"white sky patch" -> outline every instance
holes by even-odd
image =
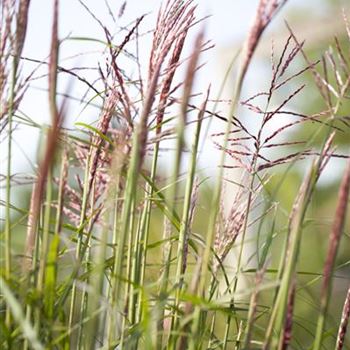
[[[198,0],[197,18],[211,15],[205,22],[206,38],[211,39],[215,47],[202,55],[202,62],[207,63],[196,77],[193,91],[205,93],[209,83],[211,87],[211,99],[216,98],[224,76],[235,53],[241,45],[254,17],[258,0],[236,2],[231,0],[221,0],[219,5],[210,0]],[[103,30],[77,0],[60,0],[59,32],[61,40],[65,39],[60,48],[60,65],[67,69],[78,68],[73,71],[92,83],[97,76],[97,61],[103,68],[105,57],[101,54],[103,44],[87,40],[67,40],[67,38],[89,38],[105,40]],[[47,61],[49,51],[53,0],[32,0],[30,9],[28,33],[23,56],[40,61]],[[119,26],[126,26],[143,14],[147,14],[140,28],[140,35],[153,28],[161,0],[149,0],[145,1],[133,0],[128,1],[123,17],[114,23],[103,0],[88,0],[83,1],[113,34]],[[30,88],[22,102],[20,109],[41,125],[50,122],[47,92],[47,67],[44,63],[34,75],[41,78],[33,81]],[[69,94],[78,100],[70,101],[66,119],[66,125],[74,128],[74,123],[78,121],[92,122],[99,117],[99,109],[82,105],[79,100],[86,91],[87,85],[64,73],[60,73],[58,89],[59,93],[67,93],[67,86],[70,86]],[[20,127],[20,131],[15,132],[14,137],[26,154],[14,145],[13,172],[30,170],[28,159],[35,161],[38,141],[37,132],[27,128]],[[203,135],[207,135],[208,139],[202,139],[199,167],[211,173],[216,169],[219,153],[213,145],[210,135],[215,132],[223,131],[225,123],[214,118],[206,134],[207,122],[203,126]],[[243,92],[244,97],[250,96],[262,90],[270,78],[270,73],[256,58],[248,72]],[[313,10],[315,14],[323,15],[326,7],[320,6],[319,0],[311,0],[306,3],[298,0],[288,2],[286,8],[281,11],[268,31],[273,31],[281,26],[288,10],[295,9]],[[151,39],[151,33],[141,39],[139,47],[144,80],[146,78]],[[233,73],[230,78],[222,96],[223,99],[231,99],[233,90]],[[190,36],[183,57],[188,56],[191,52],[191,45],[196,33],[201,27],[200,23]],[[123,1],[119,0],[108,2],[116,18]],[[125,70],[137,75],[135,64],[132,68],[127,59],[122,59],[121,65]],[[254,116],[242,109],[240,117],[250,119],[249,124],[254,125]],[[227,104],[222,104],[217,110],[226,118],[229,109]],[[27,73],[39,65],[25,62],[23,73]],[[232,47],[229,55],[223,55],[223,47]],[[271,124],[271,129],[277,128],[279,124],[277,118]],[[86,97],[87,102],[94,97],[94,93],[90,91]],[[134,51],[133,43],[129,43],[126,48]],[[191,145],[191,133],[189,129],[187,141]],[[162,164],[167,163],[169,157],[163,157]],[[127,32],[118,36],[117,44]],[[99,97],[91,101],[100,103]]]

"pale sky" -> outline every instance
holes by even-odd
[[[195,1],[198,3],[197,18],[212,15],[205,23],[206,29],[206,37],[211,39],[216,46],[203,58],[208,66],[204,69],[206,73],[197,77],[197,85],[202,86],[204,91],[209,83],[214,85],[211,91],[215,91],[215,85],[222,82],[217,79],[217,75],[223,76],[224,71],[220,65],[221,50],[224,46],[237,45],[242,39],[252,20],[258,0],[236,2],[227,0],[220,1],[220,7],[209,0]],[[31,0],[28,31],[23,56],[40,60],[46,60],[49,52],[53,0]],[[77,0],[60,0],[59,32],[61,39],[68,36],[105,39],[101,29]],[[80,66],[97,67],[97,61],[101,61],[101,53],[93,53],[94,50],[101,50],[101,45],[89,42],[73,41],[65,41],[60,47],[60,64],[67,68]],[[31,82],[31,87],[21,105],[21,110],[26,112],[38,123],[48,123],[47,85],[47,78],[45,77]],[[142,14],[149,13],[142,24],[141,31],[152,29],[161,0],[149,0],[145,1],[129,0],[119,25],[126,25]],[[15,156],[14,171],[22,171],[28,168],[28,159],[35,158],[36,146],[35,131],[31,131],[31,136],[27,135],[29,131],[22,128],[16,132],[15,139],[20,140],[19,147],[14,147]],[[104,0],[89,0],[84,2],[105,25],[113,32],[115,25],[110,17]],[[71,102],[68,126],[87,115],[87,110],[80,114],[81,108],[74,108]],[[146,67],[149,53],[150,34],[140,47],[143,62]],[[67,86],[68,76],[60,73],[59,80],[59,91],[64,92]],[[119,0],[110,0],[109,4],[116,15],[123,1]],[[79,97],[83,94],[78,84],[74,82],[71,94]],[[89,80],[93,80],[94,72],[84,71],[77,72]],[[46,73],[47,67],[43,66],[35,75],[39,76]],[[38,65],[27,65],[27,73]],[[188,54],[190,49],[190,44],[188,48]]]
[[[194,2],[198,4],[197,17],[212,15],[206,22],[206,36],[217,46],[203,57],[207,65],[204,69],[205,74],[200,74],[197,78],[197,85],[204,91],[210,82],[213,86],[214,96],[229,63],[228,57],[232,57],[242,42],[254,16],[258,0],[202,0]],[[53,0],[32,0],[30,9],[28,33],[23,55],[30,58],[41,60],[45,60],[49,52]],[[61,39],[68,36],[104,39],[102,30],[81,5],[78,0],[61,0],[59,26]],[[89,42],[73,41],[66,41],[61,45],[60,58],[60,64],[65,68],[78,67],[97,67],[97,61],[101,60],[101,54],[92,51],[101,50],[101,45]],[[31,82],[31,87],[21,105],[21,109],[39,123],[48,123],[47,84],[47,77]],[[29,159],[36,159],[37,133],[22,128],[15,132],[14,159],[13,172],[29,171]],[[128,0],[125,13],[118,25],[125,25],[142,14],[151,13],[144,21],[141,30],[151,29],[161,0]],[[313,16],[317,13],[324,14],[326,10],[323,0],[290,0],[275,20],[270,32],[278,31],[283,25],[284,18],[290,20],[289,15],[295,9]],[[105,25],[113,32],[114,24],[109,15],[104,0],[85,0],[84,2]],[[247,76],[246,89],[255,93],[266,83],[263,76],[264,68],[257,62]],[[91,112],[84,110],[78,105],[70,104],[68,125],[72,125],[85,116],[92,117]],[[66,74],[59,74],[59,91],[64,92],[68,81]],[[108,0],[113,12],[117,15],[123,0]],[[145,65],[148,58],[147,38],[140,49]],[[71,94],[78,97],[82,95],[81,87],[74,82]],[[211,148],[206,153],[206,158],[204,162],[216,157],[215,151]],[[88,71],[78,71],[90,81],[95,73]],[[46,73],[46,67],[42,67],[35,75],[39,76]],[[26,65],[25,73],[38,65]],[[231,92],[227,91],[229,97]]]

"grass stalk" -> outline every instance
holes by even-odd
[[[342,233],[344,229],[350,190],[350,162],[349,160],[341,183],[338,196],[338,203],[332,228],[329,239],[329,246],[326,260],[324,268],[322,289],[321,290],[321,308],[318,320],[313,349],[316,350],[321,350],[323,335],[332,289],[332,276],[334,272],[337,253]]]
[[[132,281],[140,286],[144,286],[147,260],[147,248],[150,232],[150,223],[152,211],[152,205],[154,193],[154,186],[150,184],[155,182],[156,177],[160,143],[157,141],[153,149],[153,155],[151,168],[150,181],[151,182],[146,184],[145,193],[145,202],[140,221],[136,242],[134,249],[132,267],[133,265]],[[131,318],[131,324],[136,321],[140,321],[142,318],[141,314],[143,309],[141,306],[142,300],[142,291],[141,289],[136,293],[132,284],[131,286],[129,295],[130,301]],[[137,310],[134,309],[134,305],[138,306]]]
[[[336,344],[335,350],[342,350],[345,344],[345,338],[349,320],[350,316],[350,288],[349,286],[345,300],[342,313],[341,321],[339,326]]]
[[[118,238],[119,211],[120,202],[119,195],[119,183],[120,179],[118,175],[114,184],[115,188],[115,195],[114,202],[113,219],[112,240],[111,244],[114,252],[117,246]],[[113,341],[112,336],[113,331],[114,331],[113,327],[115,323],[115,314],[114,310],[110,314],[106,316],[106,328],[107,330],[105,336],[108,340],[108,344],[110,347]],[[110,277],[111,281],[108,285],[106,293],[109,299],[113,306],[114,300],[114,294],[112,293],[114,289],[114,282],[112,273]]]
[[[90,316],[89,320],[85,327],[86,331],[85,330],[84,348],[93,350],[96,346],[96,340],[99,339],[99,323],[102,313],[97,313],[104,310],[103,303],[104,296],[103,294],[105,270],[105,261],[107,250],[109,227],[109,211],[107,211],[104,220],[104,226],[102,229],[101,236],[99,242],[99,246],[96,248],[97,252],[91,252],[91,257],[90,261],[92,266],[89,274],[90,276],[89,281],[90,279],[89,287],[91,287],[91,292],[89,295],[89,300],[87,301],[86,312],[82,312],[83,315]],[[93,317],[90,315],[96,315]]]
[[[127,173],[123,207],[121,217],[117,248],[112,275],[112,292],[114,299],[117,303],[117,309],[123,307],[119,301],[123,299],[121,295],[121,282],[120,278],[122,275],[125,243],[126,243],[129,232],[129,227],[132,204],[136,194],[139,171],[143,160],[142,153],[144,151],[147,138],[147,122],[150,111],[152,107],[155,92],[163,60],[160,60],[154,72],[148,88],[148,93],[145,100],[144,105],[139,124],[137,126],[133,136],[131,156]],[[110,340],[110,344],[114,341],[119,332],[115,333]],[[115,329],[116,325],[112,325],[113,329]]]
[[[188,243],[190,231],[189,230],[189,224],[191,200],[193,195],[193,188],[196,172],[198,148],[199,141],[203,117],[205,112],[206,105],[209,97],[209,89],[206,98],[200,109],[195,129],[188,174],[186,184],[183,210],[179,235],[177,255],[177,259],[175,280],[175,284],[177,288],[175,294],[174,310],[175,310],[173,322],[174,324],[172,328],[176,329],[178,327],[180,304],[180,298],[184,285],[184,276],[186,268],[187,252],[186,246]],[[171,348],[171,342],[168,347]]]
[[[85,172],[84,177],[84,186],[82,198],[82,203],[80,213],[80,218],[79,225],[76,232],[77,236],[77,242],[75,254],[76,272],[78,272],[80,268],[80,263],[82,260],[83,234],[84,229],[87,223],[86,220],[86,215],[88,202],[89,182],[89,175],[90,165],[91,153],[90,153],[86,162]],[[76,281],[77,280],[73,279],[73,283],[71,287],[70,296],[71,296],[68,323],[68,327],[72,329],[75,316],[76,305],[77,291],[77,286]],[[86,241],[84,246],[88,247],[88,241]]]
[[[6,195],[5,218],[5,236],[4,234],[5,242],[5,277],[7,281],[10,281],[11,275],[11,211],[11,191],[12,157],[12,139],[13,125],[14,103],[16,83],[17,78],[18,58],[16,55],[13,59],[12,69],[11,84],[9,104],[8,113],[8,140],[7,149],[8,159],[7,164],[6,187]],[[6,326],[10,329],[11,321],[11,315],[9,307],[7,307],[5,316],[6,320]]]
[[[47,266],[47,262],[50,240],[49,233],[50,235],[50,226],[52,198],[52,170],[49,170],[46,186],[46,199],[44,204],[43,217],[43,230],[41,240],[40,251],[39,268],[37,282],[37,291],[39,295],[42,298],[44,306],[47,302],[46,297],[46,293],[44,293],[45,287],[45,273]],[[36,322],[38,328],[41,329],[41,312],[38,312]]]
[[[209,217],[207,234],[206,235],[206,246],[204,252],[202,269],[199,284],[199,296],[203,296],[204,291],[207,281],[207,272],[211,257],[211,250],[214,239],[216,227],[217,217],[219,212],[222,186],[222,180],[224,172],[224,165],[226,157],[226,149],[228,145],[229,136],[232,126],[232,121],[236,111],[241,92],[245,74],[247,70],[248,64],[245,57],[241,65],[239,73],[237,78],[229,113],[227,119],[226,127],[224,133],[222,149],[214,188],[214,192],[212,197],[211,206],[212,209]],[[194,315],[194,320],[192,330],[193,334],[198,334],[200,327],[200,308],[196,307]],[[190,349],[195,349],[195,342],[193,339]],[[243,57],[247,55],[247,47],[243,53]]]
[[[185,192],[183,213],[179,232],[177,258],[178,256],[175,278],[176,294],[175,298],[174,311],[172,317],[170,333],[177,327],[179,300],[182,287],[184,270],[183,267],[185,258],[184,251],[188,233],[188,223],[193,184],[195,173],[199,138],[206,102],[199,112],[191,154],[190,165]],[[173,213],[175,210],[175,203],[177,188],[177,181],[180,169],[181,161],[181,157],[184,145],[184,134],[187,117],[187,110],[197,64],[201,50],[204,33],[200,32],[195,41],[195,48],[188,65],[181,107],[181,113],[178,124],[177,131],[177,142],[175,164],[173,175],[173,190],[172,196]],[[170,350],[176,343],[176,339],[171,333],[169,343]],[[171,254],[171,247],[169,247],[169,253],[167,265],[169,265]]]
[[[270,319],[265,338],[264,349],[277,348],[284,326],[284,321],[287,309],[287,304],[289,292],[294,277],[295,269],[298,257],[301,238],[304,219],[311,197],[311,195],[317,180],[321,163],[320,159],[315,161],[303,183],[299,193],[299,198],[295,205],[295,210],[290,229],[289,250],[286,260],[285,268]],[[271,345],[269,343],[272,336]]]
[[[59,263],[58,258],[60,238],[60,234],[62,225],[62,214],[64,202],[64,188],[66,183],[67,177],[67,172],[68,158],[67,152],[68,151],[64,150],[61,164],[60,175],[58,190],[57,207],[56,211],[54,233],[50,245],[48,253],[46,270],[45,273],[45,288],[47,295],[45,307],[49,319],[53,321],[54,317],[55,291],[57,287],[57,283],[58,265]]]

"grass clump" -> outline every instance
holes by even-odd
[[[49,62],[35,62],[47,67],[50,126],[41,130],[43,137],[38,165],[30,178],[30,204],[19,208],[13,204],[13,193],[22,179],[12,172],[15,127],[42,128],[21,110],[21,101],[35,78],[35,70],[26,77],[21,69],[29,60],[23,56],[30,0],[1,2],[0,61],[1,142],[7,149],[6,166],[3,178],[5,198],[1,203],[4,208],[1,242],[0,311],[1,349],[298,349],[347,348],[346,332],[349,315],[349,291],[345,297],[343,312],[334,320],[330,313],[336,271],[349,264],[348,260],[338,265],[337,256],[341,241],[348,239],[346,217],[349,211],[350,154],[336,150],[338,135],[349,134],[349,118],[343,115],[349,99],[350,65],[344,53],[349,48],[336,39],[334,48],[313,63],[291,28],[280,53],[271,52],[272,73],[267,90],[242,98],[243,82],[263,33],[287,1],[259,1],[255,18],[243,47],[228,114],[216,111],[222,97],[213,98],[210,85],[197,93],[195,82],[199,70],[205,70],[200,57],[213,46],[205,37],[205,19],[196,19],[196,4],[192,1],[167,0],[159,10],[152,36],[146,79],[137,50],[146,35],[141,33],[144,15],[116,34],[111,32],[81,0],[80,3],[102,30],[105,63],[98,66],[98,80],[90,82],[71,69],[61,67],[60,52],[63,42],[59,37],[59,0],[54,1]],[[333,158],[346,163],[342,179],[322,271],[305,270],[302,259],[303,239],[312,219],[309,215],[319,179]],[[81,101],[85,108],[97,107],[100,115],[95,123],[76,122],[74,129],[67,127],[69,90],[62,97],[58,91],[58,77],[67,73],[89,89]],[[200,144],[207,120],[220,121],[223,131],[210,135],[220,158],[211,182],[199,166]],[[310,72],[325,106],[312,115],[289,106],[307,91],[308,85],[298,79]],[[289,212],[278,200],[292,170],[300,164],[308,169]],[[236,187],[229,206],[223,204],[228,183]],[[310,136],[306,141],[298,136],[298,128],[310,128]],[[240,116],[243,107],[249,111],[254,125]],[[295,70],[297,57],[304,57],[303,68]],[[24,243],[14,245],[15,237],[22,234]],[[166,175],[160,161],[168,157]],[[185,55],[188,42],[192,44],[191,54]],[[240,175],[233,178],[231,169],[238,169]],[[344,33],[350,33],[345,15]],[[302,301],[308,304],[301,313],[299,305]],[[118,21],[106,2],[113,21]],[[189,36],[192,31],[197,34],[191,42]],[[306,287],[300,280],[309,277]],[[316,293],[321,303],[311,299]],[[300,319],[307,312],[311,319]],[[124,4],[118,16],[123,16]]]

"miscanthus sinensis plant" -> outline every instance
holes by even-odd
[[[97,67],[98,80],[90,82],[76,70],[64,68],[59,59],[60,47],[64,41],[57,36],[60,22],[59,0],[54,0],[50,55],[48,61],[37,61],[22,56],[28,22],[29,0],[2,0],[0,6],[0,120],[2,159],[3,218],[1,235],[0,340],[2,349],[297,349],[347,348],[346,332],[350,311],[350,294],[345,292],[344,309],[332,323],[328,322],[335,273],[339,267],[336,260],[339,243],[346,233],[350,180],[349,153],[337,152],[336,136],[341,133],[349,135],[350,120],[341,112],[349,97],[350,71],[349,54],[350,28],[344,11],[344,41],[336,39],[334,46],[316,61],[311,61],[291,27],[283,48],[272,50],[270,83],[266,91],[256,91],[249,99],[241,96],[243,82],[263,33],[286,2],[282,0],[261,0],[238,61],[235,88],[228,113],[218,112],[221,97],[213,96],[209,87],[195,92],[194,83],[198,70],[206,70],[200,60],[203,52],[211,49],[212,43],[205,37],[205,19],[197,18],[195,1],[167,0],[161,5],[153,31],[147,32],[142,28],[144,16],[113,34],[81,0],[83,7],[99,25],[104,35],[102,58]],[[323,271],[303,271],[299,269],[302,239],[316,185],[329,160],[335,157],[346,163],[331,227]],[[26,76],[22,69],[28,62],[47,67],[48,89],[51,123],[47,128],[37,124],[21,108],[21,102],[36,77],[36,69]],[[39,128],[44,136],[34,173],[24,177],[12,172],[14,135],[17,127]],[[307,169],[290,213],[281,212],[276,194],[284,184],[283,180],[269,188],[271,177],[282,167],[286,173],[302,161]],[[210,185],[198,165],[200,142],[206,120],[218,120],[223,130],[210,136],[220,157]],[[70,112],[65,103],[71,98],[75,78],[85,85],[91,97],[82,96],[81,105],[98,107],[99,117],[95,123],[76,122],[74,131],[64,126]],[[319,301],[309,306],[317,316],[317,322],[304,326],[306,337],[294,330],[302,326],[295,303],[304,290],[297,276],[310,274],[310,285],[317,282]],[[306,84],[298,85],[300,76],[311,74],[324,103],[318,112],[310,115],[289,105],[300,95],[308,93]],[[13,191],[24,182],[31,184],[30,204],[19,207],[13,204]],[[147,35],[152,37],[147,72],[141,69],[138,47]],[[237,189],[229,208],[222,208],[226,182],[234,183]],[[63,73],[72,77],[72,86],[62,97],[57,88],[57,80]],[[316,125],[307,141],[285,131]],[[248,269],[246,243],[253,240],[257,241]],[[190,54],[185,52],[190,31],[196,33]],[[114,21],[123,15],[126,2],[117,14],[105,3]],[[168,157],[169,172],[166,176],[159,160]],[[240,169],[240,180],[230,178],[230,168]],[[245,107],[251,117],[249,124],[238,112]],[[303,67],[296,71],[292,65],[297,58],[303,58]],[[210,196],[201,200],[204,186],[210,187]],[[285,226],[278,225],[279,215],[287,217]],[[270,126],[275,119],[280,120],[278,128]],[[236,260],[229,258],[233,248],[237,254]],[[321,134],[322,144],[313,143]],[[280,262],[271,267],[271,259]]]

